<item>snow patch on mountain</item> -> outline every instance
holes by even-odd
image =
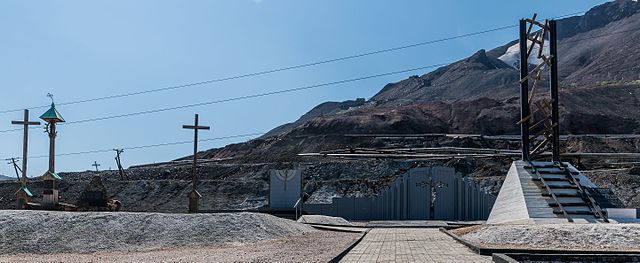
[[[516,43],[508,48],[505,53],[497,58],[516,69],[518,69],[520,60],[519,43]],[[529,58],[529,64],[538,65],[542,63],[543,61],[537,57],[539,51],[539,45],[535,45],[533,49]],[[545,41],[545,45],[543,49],[543,54],[548,58],[550,53],[549,48],[548,41]],[[530,46],[532,43],[532,41],[528,40],[527,46]]]

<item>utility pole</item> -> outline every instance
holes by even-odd
[[[197,189],[197,163],[198,141],[198,130],[210,130],[210,126],[199,126],[198,114],[195,114],[195,120],[194,125],[183,125],[183,129],[194,129],[194,151],[193,155],[192,178],[192,191],[188,194],[189,200],[189,213],[198,213],[198,200],[201,196]]]
[[[124,150],[122,149],[112,149],[116,152],[116,156],[115,159],[118,169],[120,177],[121,180],[125,180],[125,177],[128,181],[128,177],[125,172],[121,164],[121,161],[120,154],[124,152]]]
[[[96,162],[98,161],[93,161],[95,162],[91,165],[95,167],[97,173],[98,171],[99,173],[98,167],[101,165]]]
[[[22,181],[21,180],[20,173],[22,172],[18,165],[17,166],[17,162],[16,158],[13,158],[13,157],[9,159],[4,159],[7,161],[11,161],[7,164],[12,164],[14,168],[17,178],[18,182]]]

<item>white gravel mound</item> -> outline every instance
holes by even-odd
[[[341,217],[335,217],[320,215],[302,215],[298,220],[298,222],[308,224],[330,225],[339,226],[354,226],[352,223]]]
[[[240,244],[280,238],[315,231],[312,227],[289,220],[278,218],[267,214],[249,213],[193,214],[135,213],[79,212],[23,211],[6,211],[0,211],[0,254],[35,253],[39,254],[62,253],[86,253],[100,251],[142,251],[162,248],[229,244]]]
[[[481,244],[492,247],[511,248],[551,249],[574,250],[593,250],[640,251],[640,224],[539,224],[537,225],[488,225],[476,228],[467,233],[464,228],[457,231],[464,233],[460,236],[474,243]]]

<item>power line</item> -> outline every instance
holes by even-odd
[[[101,117],[87,119],[62,123],[59,125],[65,125],[105,120],[140,115],[149,114],[186,108],[209,105],[233,101],[267,96],[322,87],[358,81],[385,76],[403,73],[436,67],[446,66],[452,63],[444,63],[409,69],[385,73],[363,77],[332,82],[314,85],[263,93],[248,95],[226,99],[213,101],[190,104],[173,107],[129,113],[125,114]],[[584,40],[589,40],[608,36],[636,31],[640,30],[640,28],[634,28],[636,29],[631,29],[593,36],[589,38],[577,39],[557,44],[560,46],[576,42],[580,42]],[[3,133],[23,130],[23,128],[13,128],[15,129],[0,130],[0,133]],[[514,54],[519,52],[517,49],[516,51],[506,52],[503,54]],[[35,129],[40,127],[31,127],[28,129]]]
[[[409,72],[448,65],[448,63],[443,63],[441,64],[436,64],[420,67],[384,73],[349,79],[313,85],[275,91],[242,96],[219,100],[197,103],[165,108],[142,111],[110,116],[100,117],[68,122],[58,124],[67,126],[65,125],[98,121],[132,116],[149,114],[168,111],[194,107],[216,104],[233,101],[255,98],[279,94],[299,91],[347,83],[386,76]],[[7,130],[0,130],[1,133],[23,130],[21,129],[11,129]]]
[[[193,143],[193,140],[189,140],[187,141],[183,141],[163,143],[147,145],[139,146],[125,147],[119,149],[130,150],[143,149],[148,148],[152,148],[166,146],[179,145]],[[266,134],[263,132],[261,133],[253,133],[233,135],[227,136],[204,139],[198,140],[198,142],[204,142],[220,140],[238,138],[256,136]],[[61,156],[80,155],[100,153],[112,152],[113,148],[109,149],[92,150],[75,152],[57,154],[54,156]],[[48,155],[40,155],[38,156],[29,156],[30,159],[48,158]],[[19,157],[15,159],[20,159]]]
[[[422,46],[475,36],[517,27],[519,25],[510,25],[484,30],[432,40],[390,48],[341,57],[302,64],[295,65],[250,73],[220,78],[185,84],[128,93],[124,93],[86,99],[60,103],[57,105],[70,105],[126,97],[158,92],[185,88],[195,86],[220,82],[275,73],[285,71],[315,66],[374,55],[402,50]],[[551,19],[557,19],[585,13],[587,11],[582,11],[550,18]],[[24,109],[13,109],[11,110],[1,110],[0,114],[22,111]],[[46,108],[50,105],[42,105],[40,106],[27,107],[31,109]]]

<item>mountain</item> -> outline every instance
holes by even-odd
[[[519,72],[514,66],[519,55],[512,51],[519,43],[515,40],[488,51],[480,50],[469,57],[420,76],[412,76],[406,79],[386,85],[368,101],[363,100],[322,103],[294,122],[277,127],[259,139],[205,152],[205,157],[214,158],[245,156],[262,160],[276,157],[276,152],[279,159],[288,160],[301,152],[325,150],[348,146],[354,142],[354,138],[344,138],[343,134],[356,133],[448,133],[519,134]],[[561,132],[572,134],[603,133],[640,133],[640,43],[640,3],[632,0],[618,0],[594,7],[584,15],[558,20],[561,128]],[[538,90],[548,91],[548,82],[543,81]]]
[[[517,40],[489,51],[481,50],[469,57],[420,76],[413,76],[395,83],[387,84],[367,102],[349,109],[321,115],[313,114],[322,104],[294,123],[288,125],[286,130],[275,129],[266,135],[270,136],[360,133],[425,133],[434,132],[500,134],[518,133],[519,105],[519,72],[513,65],[518,63]],[[632,0],[619,0],[595,7],[582,16],[570,17],[558,21],[559,49],[559,70],[561,90],[560,101],[562,117],[562,133],[630,133],[640,130],[640,63],[640,42],[640,3]],[[548,82],[542,81],[538,90],[548,90]],[[533,59],[529,63],[538,63]]]
[[[605,83],[632,83],[640,78],[640,66],[637,62],[640,57],[639,44],[637,40],[640,35],[640,3],[630,0],[620,0],[595,7],[582,16],[563,19],[558,21],[559,73],[562,87],[569,88],[593,87]],[[469,58],[444,67],[427,74],[387,85],[371,99],[382,102],[401,99],[419,102],[469,100],[483,97],[496,98],[505,98],[517,96],[519,91],[517,81],[519,77],[517,69],[513,67],[513,58],[518,56],[517,40],[487,52],[480,50]]]
[[[18,180],[14,177],[12,177],[4,175],[0,175],[0,181],[9,181]]]

